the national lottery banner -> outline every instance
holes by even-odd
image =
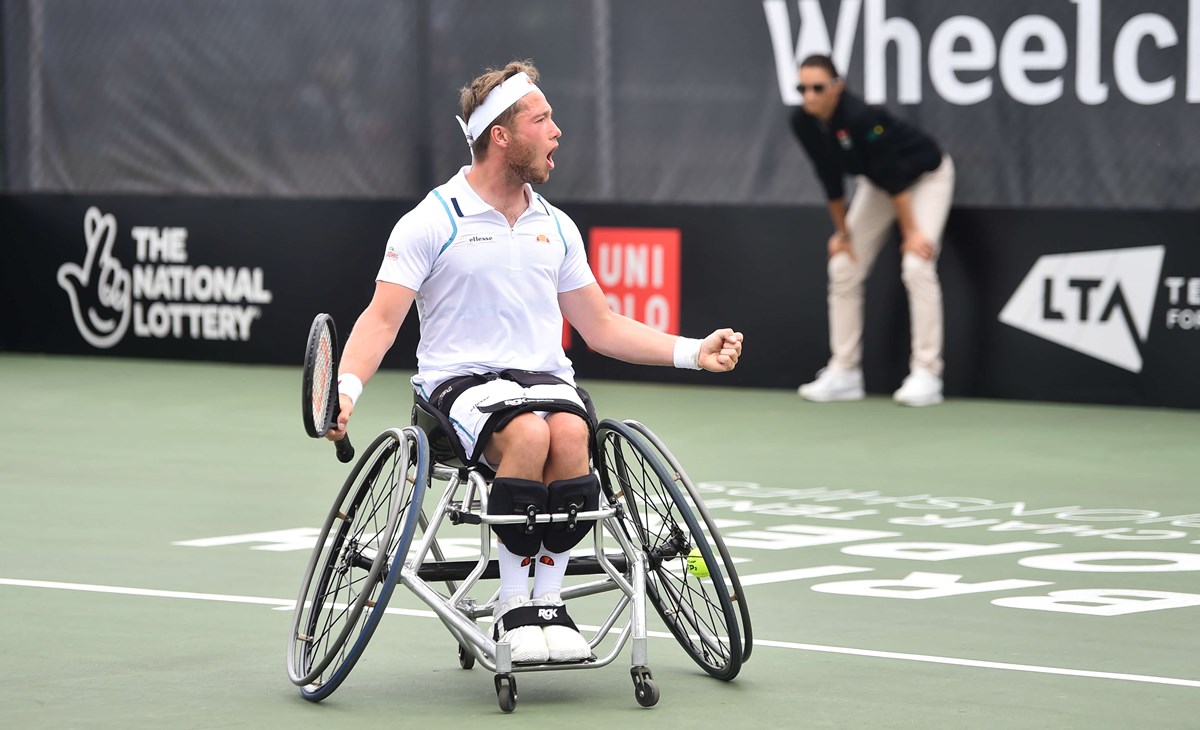
[[[390,223],[369,211],[393,206],[364,204],[353,221],[329,219],[298,203],[111,197],[30,196],[0,199],[5,265],[0,276],[0,296],[5,312],[0,329],[0,347],[25,351],[239,362],[287,363],[300,361],[307,324],[317,312],[334,311],[347,329],[371,295],[374,275]],[[378,241],[377,248],[346,246],[346,241]]]

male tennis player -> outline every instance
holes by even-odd
[[[511,62],[502,70],[489,70],[461,90],[462,125],[473,161],[397,222],[388,241],[372,301],[357,320],[342,356],[339,381],[341,417],[328,438],[341,439],[363,385],[375,372],[415,300],[420,321],[417,374],[411,379],[417,394],[448,416],[468,457],[482,461],[496,471],[489,499],[489,514],[523,514],[530,505],[542,513],[597,508],[600,484],[589,464],[590,412],[575,384],[572,367],[560,344],[564,315],[593,350],[624,361],[722,372],[734,369],[742,351],[742,333],[720,328],[702,340],[669,335],[612,312],[587,263],[582,236],[573,221],[530,188],[548,180],[562,133],[553,120],[551,106],[537,86],[538,72],[529,62]],[[523,524],[496,526],[501,584],[495,614],[499,635],[510,643],[513,662],[529,663],[583,661],[591,649],[562,609],[561,590],[571,549],[586,536],[590,524],[569,529],[558,523],[538,531]],[[532,601],[528,581],[530,564],[535,565]]]

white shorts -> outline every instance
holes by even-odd
[[[496,379],[467,389],[457,397],[451,407],[449,418],[468,458],[475,455],[479,436],[486,422],[494,413],[480,410],[508,401],[514,406],[521,405],[528,399],[551,399],[568,401],[587,411],[576,388],[568,384],[552,384],[524,387],[517,383],[506,379]],[[532,411],[544,419],[550,411]],[[479,460],[494,469],[496,465],[488,464],[480,452]]]

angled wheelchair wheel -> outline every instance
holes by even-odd
[[[742,660],[743,664],[749,659],[753,646],[753,635],[748,603],[733,560],[714,520],[709,513],[699,492],[678,461],[665,445],[648,427],[634,420],[625,420],[626,424],[643,436],[671,471],[673,478],[680,487],[681,494],[699,520],[706,533],[710,546],[719,557],[724,570],[724,576],[731,590],[731,598],[739,609],[741,636],[743,641]]]
[[[424,432],[414,427],[384,430],[364,452],[350,474],[327,517],[306,570],[294,612],[287,657],[289,677],[306,699],[317,702],[332,694],[356,664],[384,612],[413,538],[429,476],[428,446]]]
[[[642,548],[648,558],[647,597],[685,651],[708,674],[727,681],[735,678],[749,652],[747,643],[743,644],[743,627],[749,636],[749,612],[734,606],[734,598],[744,602],[732,562],[716,528],[676,461],[649,430],[633,421],[604,420],[597,431],[602,483],[609,499],[624,506],[622,522],[631,540]]]

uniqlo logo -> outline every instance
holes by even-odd
[[[610,306],[614,311],[642,322],[662,332],[678,334],[681,292],[680,259],[681,237],[679,228],[592,228],[589,235],[589,262]]]
[[[588,257],[591,268],[611,308],[615,311],[666,333],[679,334],[679,312],[681,299],[680,268],[681,232],[674,228],[637,228],[597,227],[589,231]],[[570,348],[570,328],[564,327],[563,348]]]

